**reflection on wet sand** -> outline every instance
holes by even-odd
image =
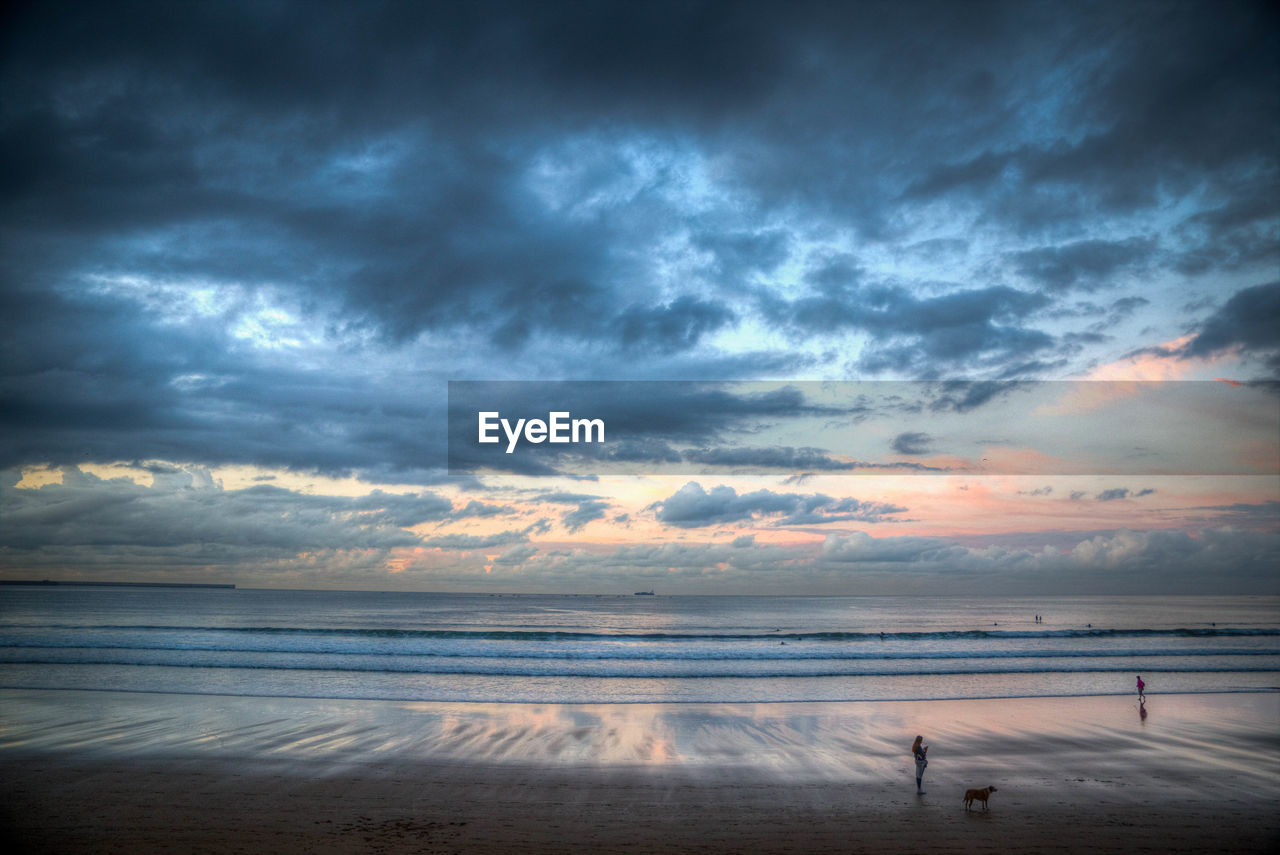
[[[1280,694],[1160,696],[1158,715],[1136,721],[1129,698],[1110,697],[860,703],[548,705],[427,703],[7,690],[0,692],[0,757],[5,749],[89,752],[116,755],[156,755],[307,764],[313,774],[407,762],[464,762],[483,765],[667,769],[691,775],[733,774],[736,769],[775,779],[913,783],[909,746],[913,733],[930,733],[930,776],[935,780],[998,780],[1020,775],[1030,787],[1064,775],[1104,783],[1162,763],[1170,770],[1215,767],[1238,771],[1243,783],[1274,782],[1280,750],[1274,743],[1274,723],[1280,713]]]

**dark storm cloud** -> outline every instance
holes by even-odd
[[[157,459],[267,465],[424,480],[442,463],[440,385],[448,376],[782,377],[839,368],[861,375],[1020,377],[1057,373],[1105,342],[1100,331],[1046,327],[1065,297],[1151,268],[1201,276],[1275,262],[1278,85],[1275,14],[1266,4],[776,3],[41,3],[20,5],[0,29],[0,307],[3,317],[0,464]],[[633,432],[710,443],[715,423],[654,398],[637,402]],[[283,306],[314,335],[294,358],[272,348],[281,333],[234,334]],[[1261,333],[1230,331],[1230,303],[1203,324],[1190,356],[1257,342]],[[931,268],[895,279],[826,245],[834,237]],[[948,267],[987,252],[987,271],[1011,260],[1035,292]],[[983,239],[921,227],[941,210],[978,210]],[[789,335],[780,346],[734,339],[762,325]],[[1153,221],[1172,209],[1189,213],[1165,235]],[[633,444],[627,454],[668,454]]]
[[[693,242],[696,247],[712,254],[717,270],[728,282],[757,273],[766,273],[774,270],[788,257],[790,240],[788,234],[779,230],[772,230],[757,233],[747,232],[703,232],[693,237]]]
[[[252,359],[224,327],[229,318],[217,315],[181,324],[153,324],[122,301],[85,289],[79,292],[0,291],[0,301],[13,322],[12,333],[0,340],[6,370],[0,384],[0,466],[39,461],[72,462],[156,459],[221,464],[238,462],[319,470],[336,474],[387,467],[402,471],[444,467],[443,408],[438,401],[405,395],[392,381]]]
[[[653,307],[632,306],[623,311],[614,321],[618,331],[618,339],[625,348],[662,353],[686,350],[694,346],[703,335],[730,324],[735,318],[734,312],[722,303],[702,301],[685,296],[665,305]]]
[[[614,290],[627,275],[614,253],[616,226],[547,217],[525,186],[531,149],[546,140],[545,113],[590,127],[617,104],[644,112],[654,75],[629,73],[659,50],[669,55],[661,73],[680,75],[679,56],[668,52],[696,32],[673,30],[667,14],[648,9],[545,6],[518,16],[508,7],[394,3],[267,8],[253,4],[30,7],[6,56],[5,187],[12,238],[51,244],[48,256],[32,260],[51,272],[141,264],[151,272],[300,282],[344,309],[348,324],[365,324],[397,341],[446,326],[475,326],[501,348],[516,348],[537,332],[685,349],[733,315],[705,301],[620,304]],[[136,251],[157,229],[184,240],[180,251]],[[645,82],[628,98],[600,87],[608,80]],[[574,82],[570,71],[597,62],[613,66],[616,76],[597,70]],[[726,52],[751,49],[737,41],[713,38]],[[620,31],[634,50],[617,50]]]
[[[1218,270],[1235,270],[1261,264],[1275,265],[1280,259],[1280,226],[1276,217],[1277,184],[1273,181],[1259,181],[1255,186],[1242,188],[1223,204],[1191,215],[1173,230],[1183,248],[1172,259],[1173,268],[1184,274],[1194,276]]]
[[[1192,357],[1206,357],[1231,348],[1240,348],[1244,353],[1262,358],[1275,372],[1280,373],[1280,282],[1272,282],[1243,289],[1235,294],[1203,323],[1195,337],[1180,351],[1181,355]]]
[[[0,541],[6,549],[17,551],[83,547],[170,550],[192,546],[194,560],[205,547],[211,561],[223,550],[269,558],[294,558],[300,553],[326,549],[387,549],[417,545],[421,541],[405,527],[448,518],[453,508],[448,500],[430,493],[396,495],[379,492],[357,498],[307,495],[265,484],[235,491],[218,489],[202,473],[181,472],[158,478],[153,486],[141,486],[128,479],[105,480],[71,467],[63,469],[63,483],[21,490],[5,488],[5,525],[0,528]],[[10,554],[17,565],[22,559]]]
[[[1113,284],[1111,280],[1117,273],[1139,271],[1148,264],[1156,248],[1155,241],[1149,238],[1133,237],[1121,241],[1087,240],[1023,251],[1013,254],[1012,259],[1017,270],[1020,274],[1047,289],[1060,291],[1073,288],[1086,291],[1092,291]]]
[[[1161,193],[1188,192],[1195,183],[1211,175],[1212,191],[1227,198],[1261,182],[1274,186],[1276,179],[1274,152],[1278,128],[1273,118],[1278,103],[1275,11],[1264,4],[1233,4],[1220,14],[1209,5],[1156,3],[1105,7],[1093,6],[1054,42],[1084,50],[1084,39],[1107,45],[1102,63],[1084,62],[1073,85],[1071,102],[1061,104],[1060,118],[1069,124],[1051,130],[1049,139],[992,146],[937,168],[911,186],[911,195],[923,197],[967,191],[986,197],[998,215],[1031,230],[1070,227],[1085,211],[1127,213],[1155,204]],[[1072,123],[1084,133],[1064,133]],[[1269,212],[1277,212],[1274,192]]]
[[[833,284],[819,286],[815,294],[790,301],[767,295],[761,300],[761,311],[774,324],[799,335],[859,331],[869,333],[876,345],[858,363],[873,375],[887,371],[928,377],[940,373],[944,366],[964,365],[983,360],[1010,360],[1028,356],[1053,345],[1052,336],[1025,325],[1027,317],[1049,305],[1048,297],[1001,286],[956,291],[935,297],[919,297],[908,287],[892,284],[846,286]]]
[[[775,525],[794,525],[848,521],[879,522],[908,509],[884,503],[865,502],[850,498],[835,499],[821,494],[792,494],[761,490],[740,494],[732,487],[719,485],[706,492],[698,482],[690,482],[671,496],[655,505],[657,519],[662,523],[682,528],[695,528],[749,520],[757,516],[776,517]]]
[[[681,350],[732,318],[732,312],[707,300],[623,302],[620,293],[645,275],[617,253],[618,240],[652,234],[645,224],[548,216],[528,185],[530,163],[546,145],[612,121],[628,128],[675,120],[698,129],[718,116],[754,107],[796,60],[776,33],[787,17],[772,9],[674,4],[436,4],[176,5],[126,4],[27,8],[9,50],[5,145],[10,211],[60,243],[58,261],[72,268],[87,258],[119,262],[131,238],[157,228],[187,230],[184,252],[146,260],[167,270],[253,279],[302,277],[340,301],[350,321],[403,341],[424,330],[459,325],[479,327],[496,345],[515,349],[540,332]],[[702,240],[725,256],[752,251],[732,237],[709,234]],[[627,164],[614,159],[582,194],[604,189]],[[96,244],[78,252],[64,232],[69,208],[79,236]],[[810,28],[805,14],[787,30]]]

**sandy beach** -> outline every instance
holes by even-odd
[[[22,852],[608,852],[651,853],[686,852],[1258,852],[1279,842],[1280,693],[1152,696],[1144,719],[1133,697],[1109,697],[819,704],[542,706],[252,698],[60,691],[0,691],[0,764],[6,832]],[[907,746],[918,732],[932,745],[924,796],[916,796]],[[988,812],[965,812],[961,800],[966,787],[997,785]]]

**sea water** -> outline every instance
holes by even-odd
[[[307,698],[548,703],[748,702],[898,700],[1131,694],[1141,674],[1149,694],[1280,691],[1280,597],[1133,597],[999,598],[459,595],[455,594],[172,588],[2,586],[0,590],[0,688],[96,690]]]

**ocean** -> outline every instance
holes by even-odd
[[[486,595],[226,589],[2,586],[0,590],[0,689],[64,689],[272,697],[504,703],[706,703],[961,699],[1134,694],[1136,675],[1143,675],[1148,694],[1280,691],[1280,597],[1074,597],[1028,598],[615,596]]]

